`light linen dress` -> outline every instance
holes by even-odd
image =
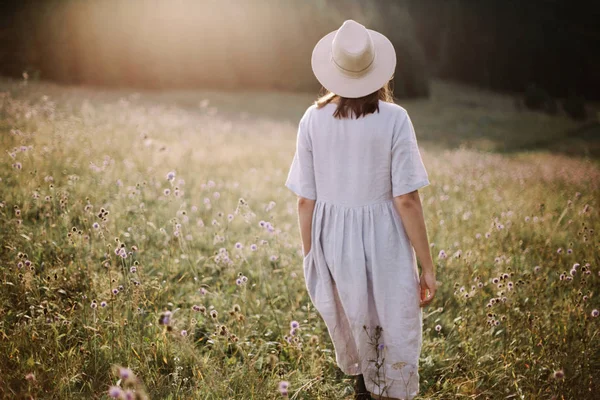
[[[422,310],[420,306],[419,279],[416,257],[399,215],[394,207],[393,198],[429,185],[428,175],[421,158],[413,126],[405,109],[395,104],[379,101],[379,112],[356,119],[336,119],[332,115],[337,105],[331,103],[318,110],[314,104],[308,108],[299,123],[296,150],[285,186],[298,195],[316,201],[312,222],[311,250],[303,259],[304,276],[310,299],[324,321],[334,346],[337,365],[348,375],[364,374],[366,386],[371,393],[411,400],[419,391],[418,363],[422,345]],[[376,339],[377,326],[382,328],[380,338]]]

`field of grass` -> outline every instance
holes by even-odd
[[[119,386],[152,399],[275,399],[284,397],[278,390],[281,381],[289,382],[289,399],[352,399],[352,381],[338,370],[325,326],[311,305],[304,285],[295,196],[283,185],[295,150],[296,124],[312,96],[270,93],[150,92],[63,87],[46,84],[0,81],[0,280],[0,397],[14,399],[108,399],[110,386]],[[600,217],[600,167],[595,159],[557,154],[553,148],[532,149],[542,135],[565,144],[564,133],[579,128],[570,120],[514,110],[509,99],[436,82],[433,99],[403,103],[413,118],[432,185],[420,190],[438,279],[442,284],[433,303],[425,309],[420,399],[598,399],[600,368],[600,297]],[[299,322],[298,334],[291,335],[290,322]]]

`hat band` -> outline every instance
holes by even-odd
[[[333,56],[333,53],[331,53],[331,60],[336,67],[343,73],[348,76],[354,78],[359,78],[365,74],[371,68],[374,63],[375,58],[375,54],[374,54],[372,59],[368,65],[366,67],[359,71],[355,71],[349,70],[344,68],[338,64]]]

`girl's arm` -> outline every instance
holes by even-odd
[[[312,233],[312,221],[314,209],[316,201],[299,196],[298,199],[298,207],[299,225],[302,242],[304,257],[310,252],[312,244],[311,231]]]

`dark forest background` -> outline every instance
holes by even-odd
[[[575,1],[463,0],[182,0],[107,0],[87,1],[65,0],[4,0],[0,6],[0,74],[20,78],[25,71],[29,77],[66,83],[149,88],[211,88],[232,90],[249,89],[313,91],[320,88],[310,69],[310,53],[319,38],[338,27],[346,19],[351,18],[385,34],[394,42],[398,55],[395,88],[396,97],[428,96],[430,76],[463,82],[498,91],[521,92],[535,88],[555,97],[577,96],[586,100],[598,100],[600,96],[600,12],[598,7]]]

